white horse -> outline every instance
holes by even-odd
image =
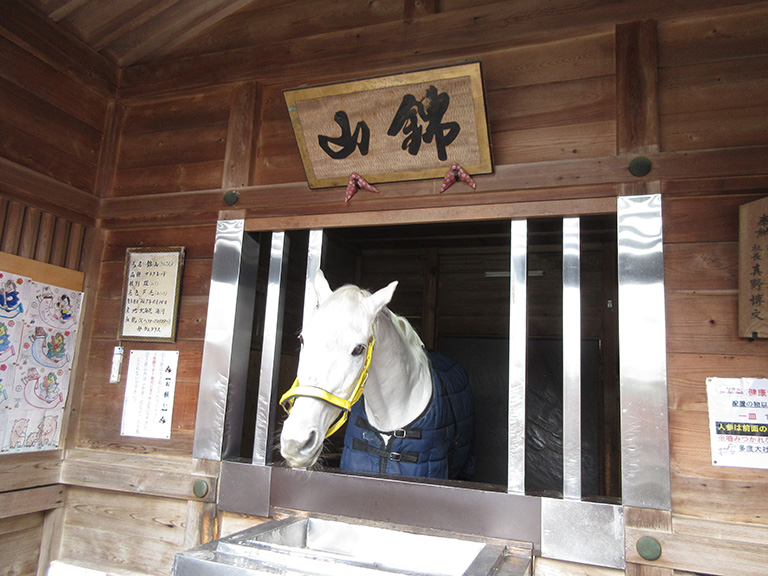
[[[466,375],[458,364],[443,357],[430,356],[425,351],[421,340],[409,323],[386,308],[397,286],[397,281],[372,294],[349,284],[333,292],[319,270],[310,289],[315,301],[314,308],[305,321],[300,338],[302,344],[296,381],[280,401],[289,412],[281,433],[281,453],[291,467],[304,468],[313,466],[321,454],[325,439],[349,419],[341,468],[374,472],[439,477],[469,476],[474,466],[471,456],[473,430],[459,432],[474,427],[472,402]],[[452,383],[445,384],[436,374],[444,372],[462,381],[457,389]],[[364,401],[357,403],[364,391]]]

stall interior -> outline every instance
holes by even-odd
[[[507,471],[510,305],[510,220],[479,221],[324,229],[321,266],[333,289],[349,283],[374,291],[397,279],[399,283],[389,308],[411,322],[426,346],[459,360],[469,374],[476,409],[476,473],[470,484],[484,490],[506,491]],[[582,500],[619,502],[621,493],[618,374],[616,216],[611,214],[580,217]],[[563,218],[545,218],[528,220],[527,291],[526,494],[559,497],[563,491],[563,326]],[[278,398],[291,386],[297,369],[307,267],[309,230],[286,231],[288,249],[279,370]],[[270,254],[270,232],[250,232],[253,239],[261,245],[240,458],[249,461],[253,453]],[[337,472],[343,441],[343,428],[329,439],[320,465],[324,471]],[[279,432],[285,415],[278,407],[270,427],[271,465],[283,465],[279,451]]]

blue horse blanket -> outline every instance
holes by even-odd
[[[344,470],[386,474],[435,478],[470,479],[475,472],[474,444],[474,404],[468,377],[460,364],[440,353],[428,352],[431,364],[433,387],[432,399],[426,409],[416,420],[399,430],[387,431],[376,430],[367,420],[364,405],[364,398],[353,406],[348,421],[340,467]],[[390,435],[389,441],[385,444],[379,432]]]

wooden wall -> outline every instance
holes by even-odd
[[[740,1],[623,2],[611,3],[559,0],[550,4],[443,0],[437,13],[362,21],[353,38],[343,29],[298,28],[293,40],[249,46],[246,31],[256,25],[241,15],[240,35],[225,36],[218,27],[199,40],[212,47],[205,57],[176,52],[174,59],[117,70],[13,3],[0,3],[0,209],[4,209],[2,247],[83,268],[92,299],[83,373],[74,396],[67,455],[52,481],[67,487],[50,553],[73,562],[89,557],[92,566],[167,575],[174,552],[248,521],[215,510],[216,468],[190,458],[215,225],[220,213],[259,220],[264,227],[324,222],[353,223],[376,215],[384,222],[402,219],[517,217],[609,210],[618,194],[660,192],[663,196],[673,511],[655,514],[626,509],[628,575],[762,574],[766,560],[768,474],[761,470],[711,467],[709,460],[705,383],[706,376],[768,376],[766,341],[748,342],[736,337],[737,206],[768,194],[768,111],[764,101],[768,80],[768,3]],[[440,197],[434,181],[381,185],[382,197],[360,194],[345,208],[342,190],[308,190],[281,92],[285,88],[456,63],[468,60],[482,61],[496,173],[478,178],[477,193],[455,187]],[[167,348],[181,350],[172,439],[168,441],[139,441],[119,435],[123,386],[108,384],[108,367],[116,336],[125,248],[173,244],[187,246],[177,344],[130,344],[126,349]],[[651,564],[637,556],[633,543],[647,533],[662,541],[663,558]],[[549,561],[537,563],[537,575],[608,573]],[[641,153],[653,161],[652,174],[638,180],[627,171],[629,159]],[[206,479],[213,491],[201,500],[190,495],[194,479]],[[42,517],[32,512],[13,521],[37,531]],[[233,212],[223,201],[224,191],[237,187],[241,197]],[[66,247],[47,238],[58,229],[68,229]],[[35,573],[28,558],[17,572]],[[89,256],[76,258],[78,239]],[[4,522],[0,542],[12,542]]]

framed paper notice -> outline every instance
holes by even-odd
[[[126,251],[125,274],[123,289],[123,305],[118,340],[175,342],[181,277],[184,258],[184,247],[167,247],[165,248],[130,248]]]

